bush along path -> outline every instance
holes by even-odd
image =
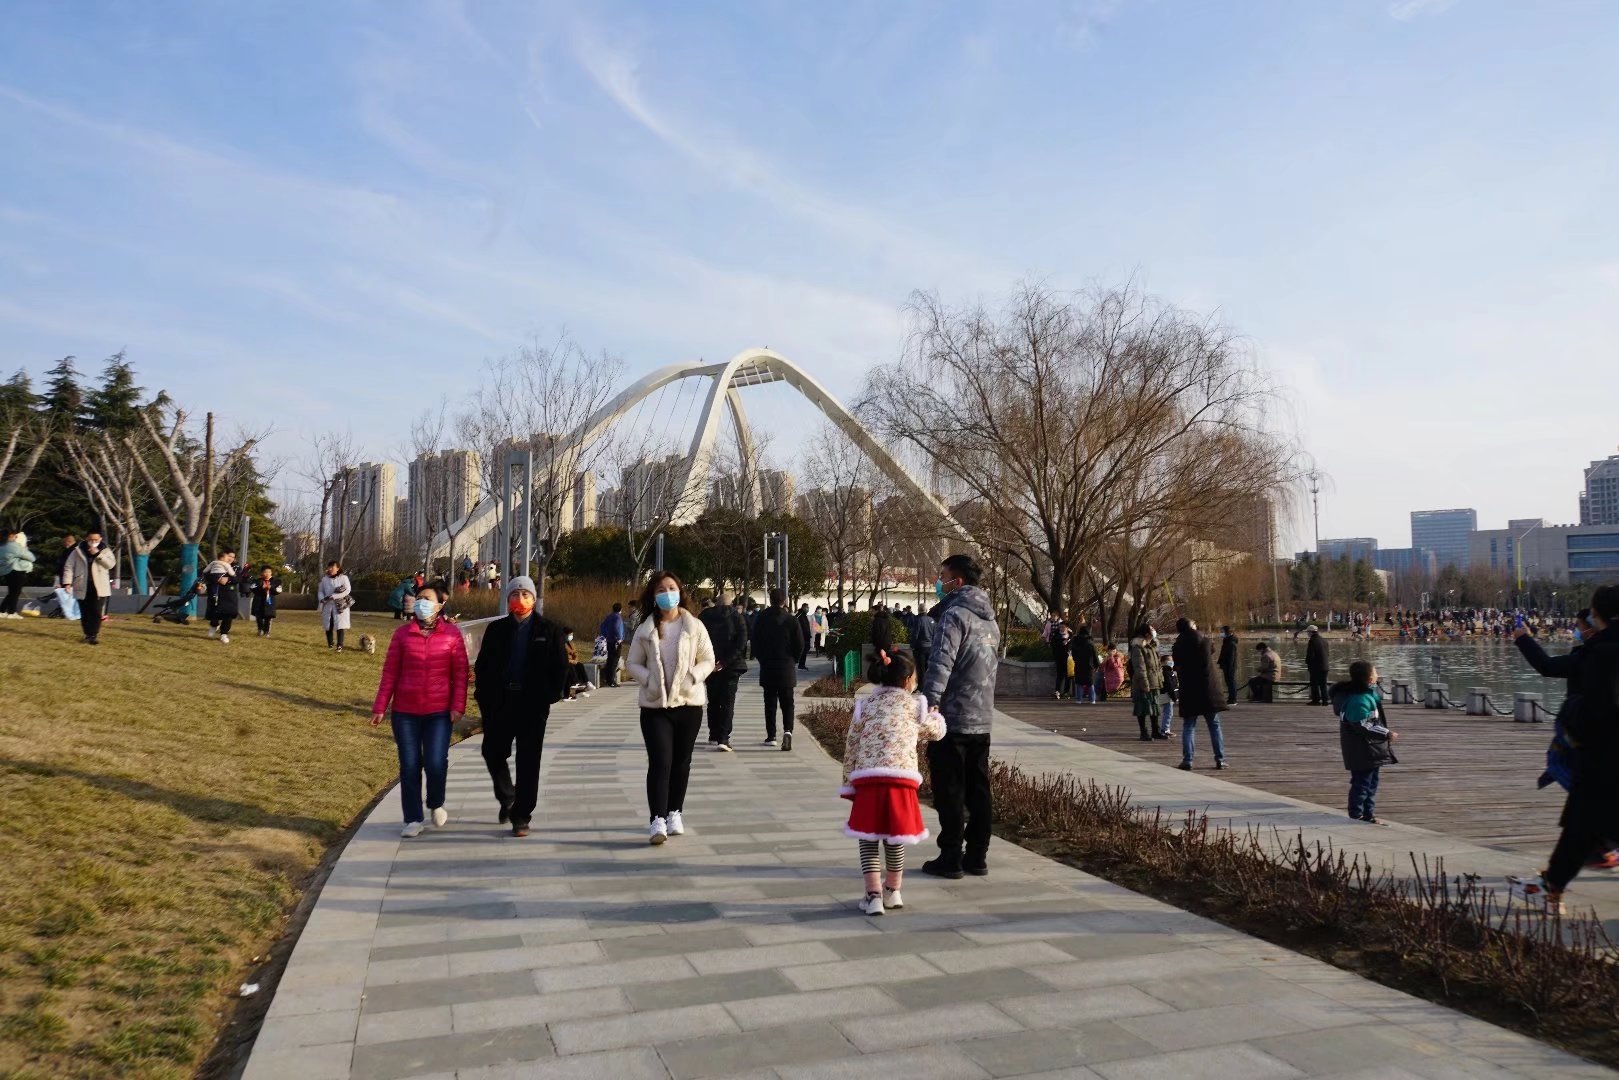
[[[1510,905],[1466,877],[1447,877],[1442,862],[1415,861],[1411,878],[1392,875],[1299,836],[1292,844],[1274,844],[1254,830],[1240,832],[1213,826],[1206,814],[1189,812],[1183,820],[1136,806],[1123,788],[1102,787],[1069,774],[1033,775],[999,760],[991,763],[997,836],[1134,890],[1433,1002],[1444,1004],[1612,1066],[1619,1066],[1619,965],[1612,961],[1613,946],[1596,922],[1554,920]],[[853,710],[842,704],[812,707],[803,722],[830,755],[840,760]],[[923,798],[931,798],[923,757]]]

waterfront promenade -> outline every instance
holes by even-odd
[[[688,804],[689,834],[654,849],[644,841],[643,760],[633,688],[558,707],[548,735],[540,812],[531,838],[517,841],[498,825],[476,739],[452,749],[448,827],[402,842],[391,794],[364,823],[334,869],[297,944],[245,1073],[247,1080],[578,1078],[970,1078],[1028,1076],[1079,1079],[1352,1077],[1368,1080],[1606,1076],[1615,1074],[1518,1036],[1249,937],[997,841],[990,878],[948,882],[907,874],[905,909],[874,920],[859,915],[854,845],[838,832],[847,808],[835,795],[840,769],[805,735],[791,755],[758,747],[762,697],[750,680],[739,695],[737,754],[698,754]],[[1026,766],[1069,767],[1134,778],[1154,796],[1195,801],[1216,784],[1233,812],[1282,799],[1077,742],[1004,717],[996,737],[1005,754]]]

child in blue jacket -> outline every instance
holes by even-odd
[[[1350,771],[1351,780],[1348,801],[1348,814],[1353,819],[1377,825],[1387,825],[1374,812],[1382,765],[1397,763],[1391,744],[1399,737],[1385,725],[1381,693],[1377,686],[1378,672],[1370,661],[1358,660],[1350,664],[1349,679],[1334,686],[1329,693],[1329,699],[1340,722],[1340,742],[1345,768]]]

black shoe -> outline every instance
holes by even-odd
[[[1182,761],[1178,766],[1179,769],[1183,771],[1192,771],[1193,765],[1188,761]]]
[[[517,838],[528,837],[530,830],[529,822],[514,822],[512,825],[512,835]]]
[[[966,875],[958,861],[948,861],[942,856],[926,862],[920,867],[923,873],[933,876],[955,880],[959,880]]]
[[[782,736],[780,748],[783,751],[791,751],[792,747],[792,732],[784,732]]]
[[[1151,738],[1155,740],[1168,740],[1168,734],[1164,733],[1155,733]]]
[[[499,808],[497,819],[497,823],[502,824],[506,824],[510,822],[510,806],[507,804],[501,804]]]
[[[987,859],[980,857],[975,859],[971,856],[965,856],[962,865],[962,869],[965,874],[978,877],[986,877],[989,873],[987,865]]]
[[[1225,770],[1231,767],[1229,765],[1224,759],[1216,762],[1215,768],[1218,770]]]
[[[1153,736],[1149,734],[1143,734],[1139,736],[1139,741],[1153,741]]]

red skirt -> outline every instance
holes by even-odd
[[[899,844],[918,844],[930,837],[920,810],[917,793],[918,785],[915,780],[881,777],[854,779],[853,805],[844,832],[850,837],[867,840],[881,840]]]

